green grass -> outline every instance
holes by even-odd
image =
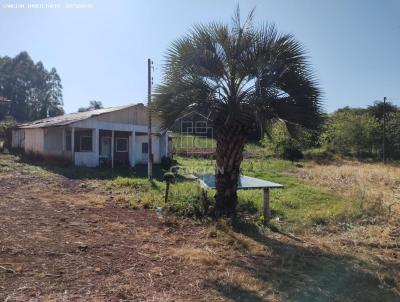
[[[259,178],[279,183],[284,185],[284,189],[277,189],[271,190],[271,211],[274,218],[273,222],[286,230],[293,231],[303,230],[312,226],[323,225],[339,222],[347,222],[352,220],[361,216],[361,209],[353,202],[323,190],[305,182],[290,176],[285,173],[294,167],[291,162],[282,160],[272,159],[245,159],[242,165],[242,174]],[[239,208],[261,215],[262,211],[262,194],[261,190],[239,190]],[[178,158],[179,163],[197,172],[212,172],[215,164],[213,160]]]
[[[243,161],[241,168],[242,174],[276,182],[284,185],[284,189],[271,190],[271,210],[273,218],[272,222],[283,229],[290,231],[300,231],[314,226],[330,224],[340,222],[349,222],[363,215],[362,208],[357,203],[324,190],[288,175],[286,172],[294,168],[293,164],[288,161],[262,157],[258,158],[248,158]],[[47,163],[39,162],[23,166],[27,173],[40,174],[44,176],[53,173],[60,174],[70,178],[93,180],[99,183],[96,186],[121,193],[132,207],[138,207],[153,208],[159,206],[164,206],[165,185],[163,181],[163,175],[166,171],[159,166],[154,166],[154,180],[150,182],[146,179],[146,166],[138,166],[133,169],[116,169],[112,171],[108,168],[100,169],[65,167]],[[171,185],[169,203],[167,207],[177,214],[197,217],[204,214],[204,202],[199,185],[196,181],[190,180],[180,177]],[[239,190],[239,211],[251,214],[257,220],[261,218],[262,208],[262,190]],[[189,158],[177,157],[179,165],[186,167],[188,173],[213,173],[215,169],[215,161],[210,159]],[[13,169],[9,161],[0,161],[0,170],[8,170]],[[211,202],[215,193],[209,189],[208,196]],[[23,165],[23,163],[14,162],[13,165]]]
[[[216,142],[213,138],[209,138],[191,135],[183,135],[178,133],[174,133],[173,135],[173,139],[175,148],[181,149],[192,148],[198,149],[199,148],[215,148],[216,146]]]

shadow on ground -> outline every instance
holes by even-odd
[[[378,268],[353,257],[330,254],[316,247],[306,247],[299,244],[291,243],[289,239],[278,240],[261,233],[253,228],[245,230],[241,228],[240,232],[266,246],[273,254],[269,257],[250,257],[245,260],[236,259],[232,264],[248,272],[255,278],[270,284],[279,294],[283,301],[310,302],[317,302],[334,301],[341,302],[345,301],[382,302],[391,302],[400,301],[400,285],[395,283],[394,279],[390,279],[390,272],[386,271],[386,277],[381,273],[393,264],[385,263]],[[237,284],[222,284],[218,282],[212,282],[208,285],[215,289],[226,298],[232,301],[267,301],[256,292],[251,292]],[[396,270],[395,266],[391,268],[392,272]]]
[[[53,173],[72,179],[113,179],[119,177],[147,178],[147,165],[137,165],[133,168],[125,167],[116,167],[113,169],[110,167],[93,168],[83,167],[76,167],[69,164],[65,164],[58,162],[50,162],[42,160],[23,157],[19,157],[19,162],[36,166]],[[153,165],[153,178],[156,180],[162,181],[165,172],[160,165]]]

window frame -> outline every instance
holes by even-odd
[[[93,137],[88,135],[81,135],[80,137],[80,141],[79,152],[93,152]],[[90,138],[91,142],[91,145],[90,150],[86,150],[82,149],[82,138]]]
[[[129,152],[129,139],[126,137],[117,137],[116,140],[115,144],[116,146],[115,151],[118,152],[124,153]],[[118,140],[125,140],[126,142],[126,149],[124,150],[119,150],[118,147]]]
[[[141,146],[141,150],[142,152],[140,153],[144,154],[148,154],[149,152],[149,147],[148,142],[142,142]],[[143,147],[146,143],[147,147],[147,151],[145,152],[143,152]]]

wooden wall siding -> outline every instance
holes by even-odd
[[[44,131],[44,150],[46,154],[57,155],[62,155],[63,151],[62,149],[63,147],[63,129],[61,128],[45,128]]]
[[[12,148],[24,148],[25,142],[25,130],[23,129],[13,129],[12,132]]]
[[[44,149],[44,130],[41,128],[35,128],[31,129],[25,129],[25,152],[43,153]]]
[[[96,119],[101,122],[116,123],[120,123],[134,125],[140,125],[145,126],[148,122],[148,117],[146,109],[144,106],[137,106],[125,109],[100,115]],[[152,124],[155,128],[160,126],[160,121],[158,117],[154,116],[152,120]]]

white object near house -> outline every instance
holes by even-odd
[[[33,153],[49,157],[55,157],[69,159],[77,166],[97,167],[102,163],[108,164],[113,167],[117,165],[133,166],[147,163],[148,153],[148,146],[147,125],[148,121],[147,108],[142,104],[137,104],[63,115],[18,125],[12,132],[12,148],[22,148],[26,153]],[[159,119],[152,115],[152,148],[154,163],[160,163],[162,156],[169,156],[169,132],[161,129]]]

